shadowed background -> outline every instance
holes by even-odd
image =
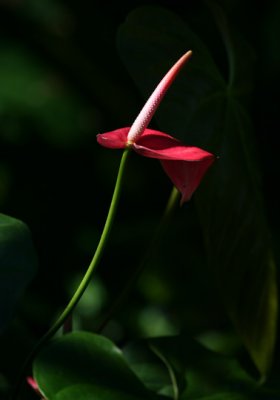
[[[15,317],[2,334],[0,372],[10,378],[30,347],[47,329],[59,311],[67,301],[89,263],[104,223],[115,181],[120,156],[120,152],[100,148],[96,142],[96,134],[132,124],[144,100],[122,61],[116,46],[117,31],[131,11],[150,2],[126,2],[30,0],[2,1],[0,3],[0,198],[1,212],[23,220],[29,226],[38,255],[39,267],[37,275],[22,298]],[[152,255],[145,271],[125,302],[103,332],[121,345],[128,337],[169,334],[185,331],[191,335],[228,328],[230,324],[217,293],[215,281],[207,268],[202,235],[193,201],[176,212],[163,239],[163,247]],[[133,269],[137,266],[161,217],[172,186],[157,161],[132,155],[116,221],[107,250],[96,274],[96,278],[83,299],[74,321],[76,327],[90,330],[96,329]],[[272,234],[275,256],[278,261],[279,214],[278,207],[279,200],[275,187],[279,172],[277,148],[279,79],[278,75],[280,60],[278,45],[280,6],[275,0],[259,5],[254,2],[226,1],[222,5],[230,20],[253,47],[256,55],[253,71],[253,92],[249,102],[262,181],[265,211]],[[211,44],[211,53],[222,72],[227,75],[227,63],[222,45],[202,1],[155,1],[152,5],[164,7],[184,18],[206,44]],[[166,60],[170,66],[176,60]],[[149,66],[149,58],[142,60]]]

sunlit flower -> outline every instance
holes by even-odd
[[[174,80],[178,73],[192,54],[190,50],[178,60],[161,81],[147,101],[131,127],[122,128],[106,133],[97,135],[97,139],[98,143],[107,148],[123,148],[130,147],[139,154],[146,157],[159,159],[165,171],[182,196],[181,200],[181,204],[189,200],[206,172],[215,159],[214,155],[197,147],[185,145],[170,135],[155,130],[149,129],[147,127],[167,90]]]

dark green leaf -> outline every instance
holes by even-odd
[[[22,293],[33,277],[35,273],[37,265],[37,260],[31,237],[30,232],[26,224],[19,220],[0,213],[0,330],[2,330],[10,320]]]
[[[139,396],[134,394],[133,395],[122,392],[124,391],[119,391],[111,388],[101,387],[97,385],[74,385],[60,391],[53,397],[49,400],[111,400],[143,400],[143,396]]]
[[[34,362],[34,376],[39,385],[40,389],[45,396],[50,399],[62,392],[61,396],[67,396],[73,390],[75,391],[74,385],[92,385],[99,388],[98,391],[105,396],[107,391],[112,394],[115,390],[117,394],[121,392],[125,395],[134,399],[138,396],[149,399],[154,398],[132,371],[123,357],[121,352],[111,341],[104,337],[97,335],[84,332],[75,332],[54,340],[49,343],[41,352]]]
[[[250,400],[250,397],[249,397],[245,395],[233,393],[225,392],[221,393],[219,393],[212,395],[195,398],[195,400]],[[191,398],[189,399],[191,400]]]
[[[194,138],[205,144],[206,134],[212,139],[211,135],[214,123],[219,115],[219,109],[214,113],[207,110],[208,105],[213,103],[213,97],[218,99],[224,96],[226,85],[217,68],[208,50],[196,34],[192,32],[180,18],[165,9],[152,7],[143,7],[132,12],[120,28],[118,38],[119,51],[123,61],[127,67],[139,89],[146,98],[150,95],[155,86],[175,61],[190,48],[194,51],[194,55],[185,68],[179,75],[161,104],[156,114],[156,119],[159,125],[165,131],[177,137],[186,137],[189,144]],[[198,106],[206,110],[208,120],[211,119],[211,131],[203,132],[204,138],[194,132],[190,137],[189,125],[198,112]],[[200,127],[196,125],[196,131],[201,132]],[[207,66],[204,65],[207,59]],[[205,122],[201,121],[204,127]]]
[[[253,134],[250,119],[245,107],[250,86],[252,71],[252,51],[245,41],[230,30],[228,22],[220,9],[216,7],[213,12],[225,43],[229,66],[228,81],[223,77],[206,47],[197,35],[190,30],[185,21],[167,10],[154,7],[143,7],[131,13],[119,30],[118,45],[121,56],[137,85],[144,95],[148,96],[170,66],[187,50],[192,49],[195,54],[178,78],[164,100],[156,116],[157,121],[161,129],[177,137],[185,138],[189,144],[201,146],[221,157],[205,179],[195,198],[199,216],[204,234],[209,263],[220,288],[228,312],[248,351],[262,376],[265,376],[270,365],[275,343],[277,307],[277,297],[274,260],[271,251],[269,234],[263,208],[258,170],[256,166]]]
[[[257,384],[240,366],[238,362],[232,357],[225,356],[213,351],[207,349],[196,341],[183,335],[177,335],[179,336],[155,338],[139,341],[129,345],[124,350],[124,354],[128,360],[132,368],[148,387],[163,394],[165,389],[172,384],[173,390],[168,392],[171,397],[185,400],[210,395],[223,392],[242,393],[249,393],[256,388]],[[173,379],[171,380],[155,357],[158,353],[172,366],[173,372]],[[176,389],[174,392],[174,381],[176,384]],[[152,350],[156,349],[157,354]]]
[[[1,373],[0,375],[0,400],[2,399],[6,399],[7,397],[8,390],[9,386],[7,381],[3,375]]]
[[[183,391],[186,383],[184,377],[181,373],[180,375],[174,366],[157,347],[156,343],[145,341],[140,341],[130,344],[124,348],[124,355],[128,361],[132,369],[146,386],[151,390],[162,395],[167,395],[172,398],[178,398],[179,393]]]

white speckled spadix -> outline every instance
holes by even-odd
[[[142,135],[142,134],[149,124],[155,112],[163,98],[166,92],[182,68],[192,55],[192,51],[188,51],[177,61],[167,73],[157,86],[153,93],[150,96],[131,127],[127,137],[127,144],[130,145],[136,141],[138,137]]]

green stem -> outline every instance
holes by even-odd
[[[149,346],[152,352],[160,359],[167,369],[170,379],[172,385],[173,393],[173,398],[174,400],[178,400],[179,396],[179,390],[176,376],[175,371],[174,371],[172,366],[168,360],[161,352],[157,347],[151,344]]]
[[[121,160],[113,196],[105,224],[97,247],[95,253],[89,266],[81,282],[73,296],[60,316],[53,325],[40,340],[27,358],[22,368],[18,382],[15,387],[14,393],[12,395],[12,399],[16,399],[22,383],[26,369],[30,363],[45,343],[53,336],[69,317],[86,289],[92,277],[94,271],[101,258],[111,230],[119,201],[126,163],[129,152],[130,154],[129,148],[125,149]]]
[[[180,194],[178,190],[174,187],[173,187],[165,208],[163,215],[159,224],[147,249],[143,259],[136,269],[132,273],[121,292],[116,299],[106,314],[103,320],[96,330],[97,332],[101,332],[105,327],[109,321],[123,302],[127,296],[130,290],[133,286],[149,260],[157,248],[167,227],[175,209],[177,207]]]

